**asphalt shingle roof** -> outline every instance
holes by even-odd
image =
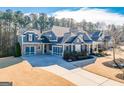
[[[93,41],[98,41],[98,40],[100,37],[101,35],[102,37],[102,33],[99,31],[92,33],[91,37]]]
[[[111,40],[111,36],[105,36],[104,39],[104,41],[108,41],[107,42]]]

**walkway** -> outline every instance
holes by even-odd
[[[103,77],[87,71],[80,69],[82,68],[77,68],[72,70],[68,70],[57,65],[52,65],[54,66],[42,67],[41,68],[51,72],[66,79],[66,80],[70,81],[75,84],[79,86],[87,86],[85,85],[90,86],[120,86],[124,85],[124,84],[120,83],[110,79]]]

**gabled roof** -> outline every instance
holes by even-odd
[[[94,32],[92,33],[92,37],[97,37],[101,35],[101,32],[99,31]]]
[[[50,43],[49,39],[47,37],[43,36],[41,36],[41,42],[44,43]]]
[[[88,36],[89,34],[85,32],[78,32],[77,34],[82,36],[83,41],[86,43],[92,43],[93,42],[90,36]]]
[[[49,41],[57,41],[57,38],[55,34],[51,31],[46,31],[48,32],[44,32],[41,36],[45,36],[48,40],[49,38]]]
[[[78,40],[79,42],[78,43],[90,43],[91,44],[93,42],[91,38],[90,39],[90,35],[89,37],[87,33],[83,31],[84,32],[80,31],[75,32],[77,31],[74,32],[76,33],[71,32],[65,33],[64,36],[58,38],[58,43],[76,43],[78,42],[75,40],[80,39]]]
[[[19,35],[25,34],[29,32],[34,33],[40,35],[41,34],[39,30],[31,29],[29,30],[25,29],[21,29],[18,31]]]
[[[69,37],[69,39],[65,42],[68,43],[73,43],[74,41],[77,37],[78,36],[73,36]]]
[[[62,43],[63,37],[58,37],[58,42],[56,43]]]
[[[53,26],[52,28],[52,32],[54,32],[54,33],[57,37],[61,37],[65,35],[63,34],[69,32],[70,28],[57,26]]]
[[[102,32],[98,31],[94,32],[93,32],[91,36],[92,40],[94,41],[98,41],[98,39],[102,36]]]
[[[104,39],[104,41],[109,42],[111,40],[111,36],[105,36]]]

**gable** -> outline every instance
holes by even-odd
[[[69,39],[65,42],[68,43],[72,43],[79,44],[84,42],[80,36],[80,35],[76,36],[73,36],[69,37]]]
[[[94,32],[91,37],[93,41],[101,41],[103,38],[103,33],[99,31],[95,32]]]
[[[53,33],[54,31],[54,33],[57,37],[61,37],[65,35],[63,34],[69,32],[70,28],[57,26],[53,26],[52,31]]]
[[[24,42],[39,42],[39,36],[38,35],[32,32],[27,32],[24,34],[23,40],[24,40]],[[31,41],[29,40],[29,37],[30,37]],[[31,36],[31,37],[30,36]]]
[[[80,38],[76,38],[73,43],[77,44],[84,43]]]
[[[43,36],[41,36],[41,42],[44,43],[50,43],[49,39],[47,37]]]
[[[41,35],[42,36],[44,36],[50,40],[48,41],[57,41],[57,38],[55,34],[53,33],[55,32],[50,31],[48,32],[46,32]]]

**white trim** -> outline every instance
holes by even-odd
[[[59,45],[85,45],[89,43],[81,43],[79,44],[70,43],[66,44],[56,44]]]
[[[88,37],[91,41],[92,39],[86,31],[85,33]]]
[[[29,31],[25,31],[23,34],[29,33],[27,32],[38,34],[36,35],[40,34],[40,31],[38,30],[33,30]],[[38,31],[39,31],[39,32],[38,33]]]
[[[48,40],[51,41],[58,41],[56,40]]]
[[[23,46],[25,44],[41,44],[43,43],[33,42],[23,42]]]
[[[37,49],[35,45],[34,48],[34,52],[36,56],[36,51]]]
[[[44,45],[43,43],[42,50],[43,48],[42,54],[44,54]]]
[[[54,44],[52,43],[44,43],[40,42],[42,43],[38,42],[23,42],[23,44]]]

